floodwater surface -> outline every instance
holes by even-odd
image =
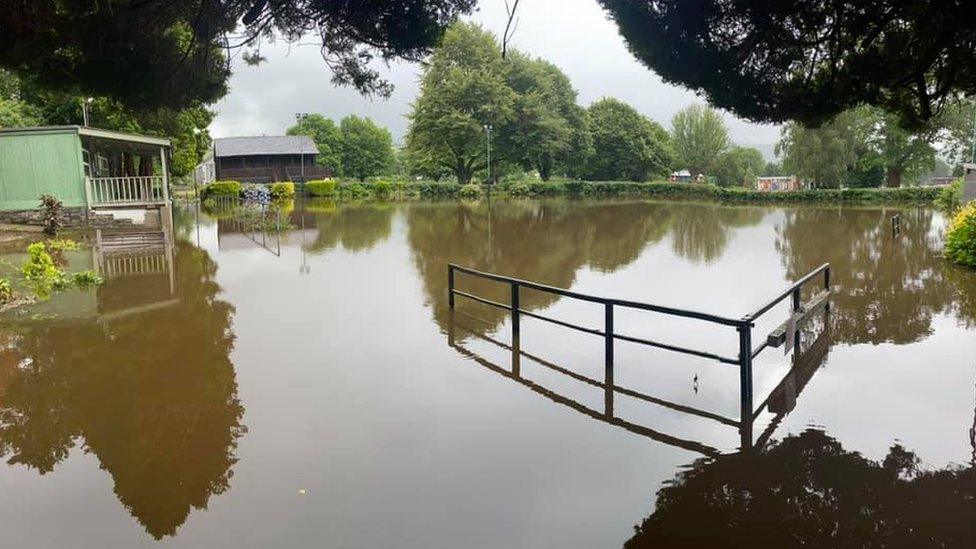
[[[280,234],[235,212],[177,208],[175,244],[164,253],[133,258],[106,258],[87,249],[64,253],[70,270],[99,267],[108,281],[97,290],[72,290],[1,317],[0,340],[0,547],[195,547],[471,548],[741,546],[972,546],[976,528],[976,273],[949,266],[940,255],[945,218],[928,208],[756,207],[638,201],[511,200],[471,203],[338,204],[314,201],[285,207]],[[510,313],[458,295],[454,311],[448,307],[448,262],[584,293],[742,318],[825,261],[831,264],[829,305],[801,326],[795,349],[767,348],[754,359],[754,420],[741,429],[738,366],[617,340],[612,372],[606,367],[604,338],[522,315],[518,351],[514,351]],[[734,358],[741,342],[735,328],[651,312],[619,309],[614,332]],[[596,330],[604,329],[604,306],[523,288],[520,307],[529,312]],[[457,289],[502,304],[510,303],[510,286],[457,273]],[[757,345],[790,316],[788,299],[758,320],[752,335]],[[7,266],[23,262],[23,254],[7,254]],[[894,214],[902,216],[900,233],[891,228]],[[813,297],[820,278],[802,296]]]

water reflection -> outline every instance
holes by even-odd
[[[112,477],[118,499],[154,538],[174,534],[193,508],[206,508],[210,496],[227,491],[238,438],[246,431],[241,422],[244,409],[237,396],[235,372],[229,357],[235,339],[230,325],[234,307],[217,298],[216,265],[206,252],[182,242],[175,246],[175,299],[130,302],[133,287],[146,283],[147,294],[169,294],[168,280],[157,275],[134,273],[110,278],[98,294],[98,310],[82,320],[33,322],[9,325],[0,331],[0,452],[11,465],[22,465],[44,474],[53,471],[75,445],[94,455]]]
[[[571,287],[579,269],[585,267],[604,272],[614,271],[633,262],[648,245],[661,241],[672,230],[675,234],[675,249],[692,260],[713,258],[721,253],[728,240],[727,232],[733,227],[760,222],[763,210],[742,208],[723,208],[713,205],[677,205],[645,202],[503,201],[492,204],[484,202],[447,207],[435,204],[414,205],[407,210],[408,236],[416,265],[423,278],[428,299],[433,305],[435,320],[446,330],[448,316],[446,266],[450,262],[486,271],[506,274],[563,288]],[[508,288],[490,282],[472,280],[465,282],[474,293],[492,300],[505,302]],[[555,302],[555,296],[530,292],[523,297],[522,307],[529,309],[543,308]],[[505,313],[490,311],[489,329],[502,321]]]
[[[799,276],[817,265],[829,261],[832,266],[835,311],[833,333],[838,342],[876,344],[886,342],[901,344],[916,342],[931,334],[933,314],[952,311],[967,323],[976,318],[976,279],[946,264],[942,256],[932,210],[854,209],[801,208],[785,210],[783,223],[777,227],[776,249],[781,253],[788,278]],[[897,212],[901,213],[902,229],[897,238],[891,234],[890,216]]]
[[[640,524],[624,548],[663,547],[970,547],[976,534],[976,470],[973,465],[930,471],[920,470],[921,457],[895,443],[882,462],[874,462],[850,450],[822,430],[808,429],[800,434],[785,437],[762,452],[748,452],[698,460],[658,492],[655,511]]]

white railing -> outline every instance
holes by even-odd
[[[145,205],[163,204],[167,201],[163,175],[157,176],[131,176],[86,178],[86,184],[90,207]]]

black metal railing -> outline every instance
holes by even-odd
[[[753,361],[763,350],[796,340],[797,324],[812,307],[826,306],[830,290],[830,264],[826,263],[811,271],[761,306],[754,312],[737,319],[702,312],[633,301],[601,297],[511,277],[485,272],[451,263],[448,267],[448,302],[451,309],[455,308],[455,296],[461,296],[486,305],[510,311],[511,316],[513,357],[521,355],[520,335],[521,317],[525,316],[604,338],[605,360],[605,383],[612,385],[614,357],[614,341],[620,340],[713,360],[739,367],[740,381],[740,429],[743,440],[752,440],[751,426],[754,418],[753,399]],[[616,308],[633,309],[698,320],[733,328],[738,332],[738,355],[733,358],[713,353],[619,333],[614,330],[614,314]],[[520,293],[522,288],[604,305],[604,326],[602,330],[578,325],[525,310],[520,305]],[[786,299],[791,299],[790,319],[774,332],[794,331],[784,338],[771,334],[757,347],[753,348],[753,331],[757,320]],[[511,298],[508,304],[490,300],[456,288],[456,272],[467,275],[509,285]],[[805,304],[802,300],[802,288],[822,275],[824,292],[815,296]]]

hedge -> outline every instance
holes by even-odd
[[[951,262],[961,265],[976,268],[976,200],[961,209],[954,217],[948,229],[946,239],[945,255]]]
[[[285,199],[293,197],[295,193],[295,183],[288,181],[290,182],[275,182],[270,185],[270,195],[272,199],[277,200]]]
[[[320,197],[330,197],[336,195],[337,182],[334,180],[328,179],[330,180],[315,180],[309,181],[303,186],[311,196]]]
[[[208,184],[200,191],[201,199],[223,196],[239,197],[242,190],[242,184],[237,181],[228,180],[224,181],[218,181]]]

